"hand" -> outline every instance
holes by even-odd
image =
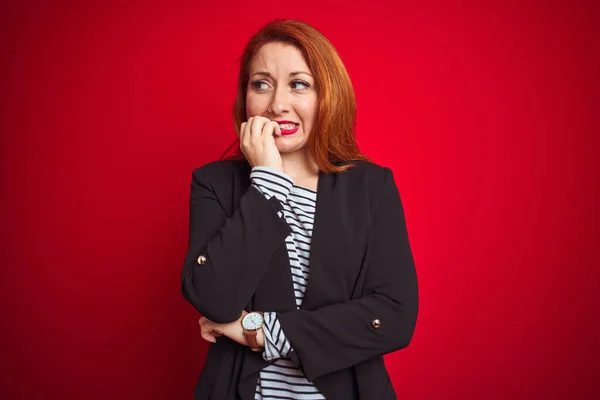
[[[252,167],[257,166],[262,166],[269,167],[284,173],[282,158],[275,143],[275,135],[281,136],[281,130],[278,123],[267,118],[259,116],[248,118],[248,121],[241,124],[239,138],[240,136],[240,149]]]
[[[246,347],[247,345],[243,332],[241,321],[246,314],[248,314],[244,309],[241,316],[237,320],[230,323],[220,324],[211,321],[205,317],[201,317],[199,320],[199,324],[201,329],[201,337],[205,340],[212,343],[216,343],[216,337],[225,336]],[[262,347],[264,347],[264,334],[262,329],[260,329],[257,334],[257,338],[258,344]]]

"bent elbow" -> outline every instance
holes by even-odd
[[[398,334],[399,340],[398,345],[400,346],[399,349],[407,348],[412,341],[416,327],[418,311],[418,306],[416,300],[415,303],[409,307],[405,307],[403,311],[403,318],[401,331],[399,335]]]
[[[400,336],[397,345],[397,350],[403,349],[409,346],[412,341],[412,339],[414,335],[414,330],[409,330],[411,331],[405,332],[401,335]]]
[[[393,301],[393,306],[394,328],[388,333],[391,347],[392,347],[394,351],[406,348],[412,341],[416,326],[418,310],[418,300],[416,299],[412,301],[404,302],[397,300]]]
[[[241,315],[242,311],[242,307],[237,307],[225,298],[223,298],[213,291],[206,290],[194,284],[193,277],[190,275],[183,278],[181,288],[183,297],[203,316],[215,323],[229,323],[237,320]]]

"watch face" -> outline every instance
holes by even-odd
[[[242,326],[247,330],[255,330],[260,328],[263,324],[263,317],[260,313],[254,312],[248,314],[243,318],[242,322]]]

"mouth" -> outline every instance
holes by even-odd
[[[281,130],[281,134],[284,135],[290,135],[298,131],[299,127],[299,124],[291,121],[276,121],[279,125]]]
[[[299,126],[299,124],[292,121],[286,121],[288,120],[282,121],[277,120],[277,121],[274,122],[277,122],[282,130],[284,129],[287,130],[291,130]]]

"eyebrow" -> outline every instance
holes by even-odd
[[[306,74],[312,77],[312,76],[310,73],[302,71],[294,71],[289,74],[289,76],[295,76],[301,74]],[[272,77],[272,75],[268,72],[261,71],[253,74],[252,76],[257,75],[262,75],[273,78]]]

